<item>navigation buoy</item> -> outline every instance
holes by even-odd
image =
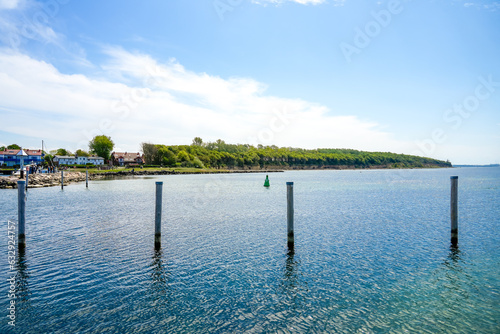
[[[266,177],[264,184],[264,187],[269,187],[270,185],[269,179],[267,174]]]

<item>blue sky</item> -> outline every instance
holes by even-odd
[[[49,148],[86,149],[89,139],[98,134],[111,135],[117,150],[139,151],[141,142],[188,145],[196,135],[210,142],[220,138],[228,142],[313,148],[324,147],[396,152],[434,157],[458,164],[500,164],[500,1],[433,1],[267,0],[147,1],[139,3],[134,1],[0,0],[0,145],[15,143],[36,149],[43,139]]]

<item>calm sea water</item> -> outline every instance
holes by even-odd
[[[2,268],[0,290],[0,333],[294,333],[320,332],[333,333],[500,333],[500,168],[462,168],[464,169],[361,171],[307,171],[270,174],[271,188],[263,188],[265,174],[196,175],[145,177],[91,182],[88,191],[83,183],[69,185],[62,191],[58,188],[29,189],[27,202],[26,249],[18,255],[16,274],[15,328],[8,324],[9,288],[7,220],[17,221],[17,190],[0,190],[0,262]],[[459,247],[450,249],[449,199],[451,175],[459,175]],[[286,181],[294,181],[295,211],[295,246],[292,252],[286,246]],[[154,209],[155,181],[163,181],[162,249],[154,250]]]

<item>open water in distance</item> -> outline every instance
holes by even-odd
[[[0,190],[1,242],[0,333],[265,333],[272,332],[295,333],[319,332],[338,333],[500,333],[500,168],[464,168],[459,169],[408,170],[301,171],[270,174],[271,188],[263,188],[264,174],[192,175],[145,177],[91,182],[88,191],[83,183],[69,185],[62,190],[58,187],[29,190],[27,202],[27,246],[17,262],[15,328],[8,324],[8,300],[7,220],[17,221],[17,190]],[[451,175],[459,175],[459,248],[450,248],[449,199]],[[294,181],[295,211],[295,249],[290,253],[286,245],[286,181]],[[154,251],[154,223],[155,181],[163,181],[162,249]]]

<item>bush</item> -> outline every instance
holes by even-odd
[[[197,157],[196,156],[193,160],[192,165],[197,168],[203,168],[205,167],[201,160]]]

